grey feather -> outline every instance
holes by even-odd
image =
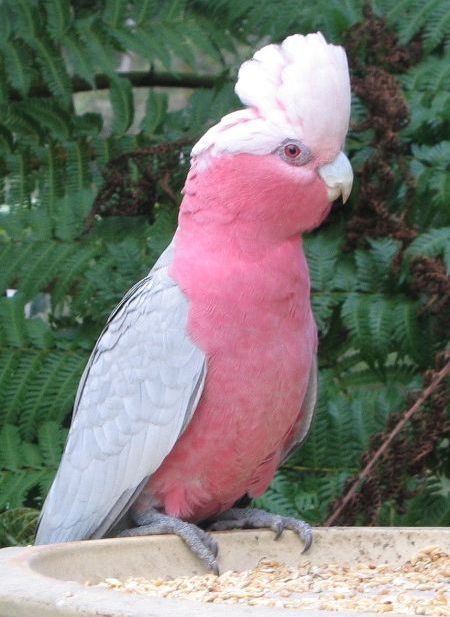
[[[55,479],[42,510],[36,542],[41,544],[103,536],[123,516],[139,493],[145,481],[162,463],[191,419],[202,392],[206,373],[205,356],[189,338],[187,333],[188,303],[181,290],[168,274],[173,255],[173,242],[162,255],[148,276],[131,289],[112,313],[93,351],[82,376],[75,401],[72,422],[65,450]]]
[[[315,406],[316,405],[318,380],[317,356],[314,356],[311,365],[308,384],[306,392],[301,406],[301,410],[303,414],[303,418],[296,436],[294,442],[287,451],[283,453],[280,465],[295,452],[304,442],[309,434],[314,416]]]

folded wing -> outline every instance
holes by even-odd
[[[206,371],[204,354],[190,340],[187,333],[188,304],[181,290],[168,274],[173,252],[173,243],[163,254],[147,277],[132,288],[112,314],[93,351],[78,388],[71,428],[60,466],[43,508],[36,540],[38,544],[68,541],[102,536],[120,519],[137,496],[146,480],[161,464],[192,417],[202,392]]]

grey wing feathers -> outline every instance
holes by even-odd
[[[111,315],[84,372],[78,389],[70,431],[59,469],[42,511],[36,542],[40,544],[103,536],[126,511],[139,492],[144,482],[161,464],[192,417],[202,392],[206,372],[204,355],[187,336],[188,303],[179,287],[167,274],[174,250],[171,244],[165,251],[148,276],[132,288]]]
[[[286,452],[282,454],[281,464],[297,450],[303,444],[307,437],[311,427],[314,416],[315,407],[317,396],[318,377],[317,364],[317,356],[314,356],[311,365],[307,389],[301,406],[302,417],[297,434],[294,441]]]

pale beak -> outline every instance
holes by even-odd
[[[335,200],[341,195],[343,203],[346,202],[351,192],[353,181],[353,173],[351,165],[348,159],[344,153],[341,151],[334,161],[319,168],[318,173],[325,182],[327,189],[328,197],[331,202]]]

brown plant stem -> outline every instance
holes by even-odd
[[[394,439],[401,431],[405,425],[417,411],[426,400],[431,396],[442,381],[450,372],[450,359],[445,365],[435,376],[430,384],[422,393],[410,409],[408,409],[382,444],[374,454],[371,460],[357,476],[343,497],[339,505],[336,509],[324,523],[325,526],[331,526],[336,521],[355,494],[362,480],[366,479],[376,463],[384,454]]]
[[[133,88],[166,87],[189,88],[189,89],[202,88],[211,89],[223,77],[220,75],[199,75],[191,73],[171,72],[155,72],[151,70],[147,71],[117,72],[115,76],[124,78],[129,80]],[[98,90],[110,89],[111,79],[108,75],[102,74],[97,74],[94,78],[94,85],[81,78],[77,77],[73,77],[71,81],[72,85],[72,94]],[[27,97],[42,97],[44,98],[53,96],[49,89],[43,84],[33,85],[27,95]],[[23,96],[16,92],[11,92],[9,96],[11,101],[19,101],[23,100]]]

